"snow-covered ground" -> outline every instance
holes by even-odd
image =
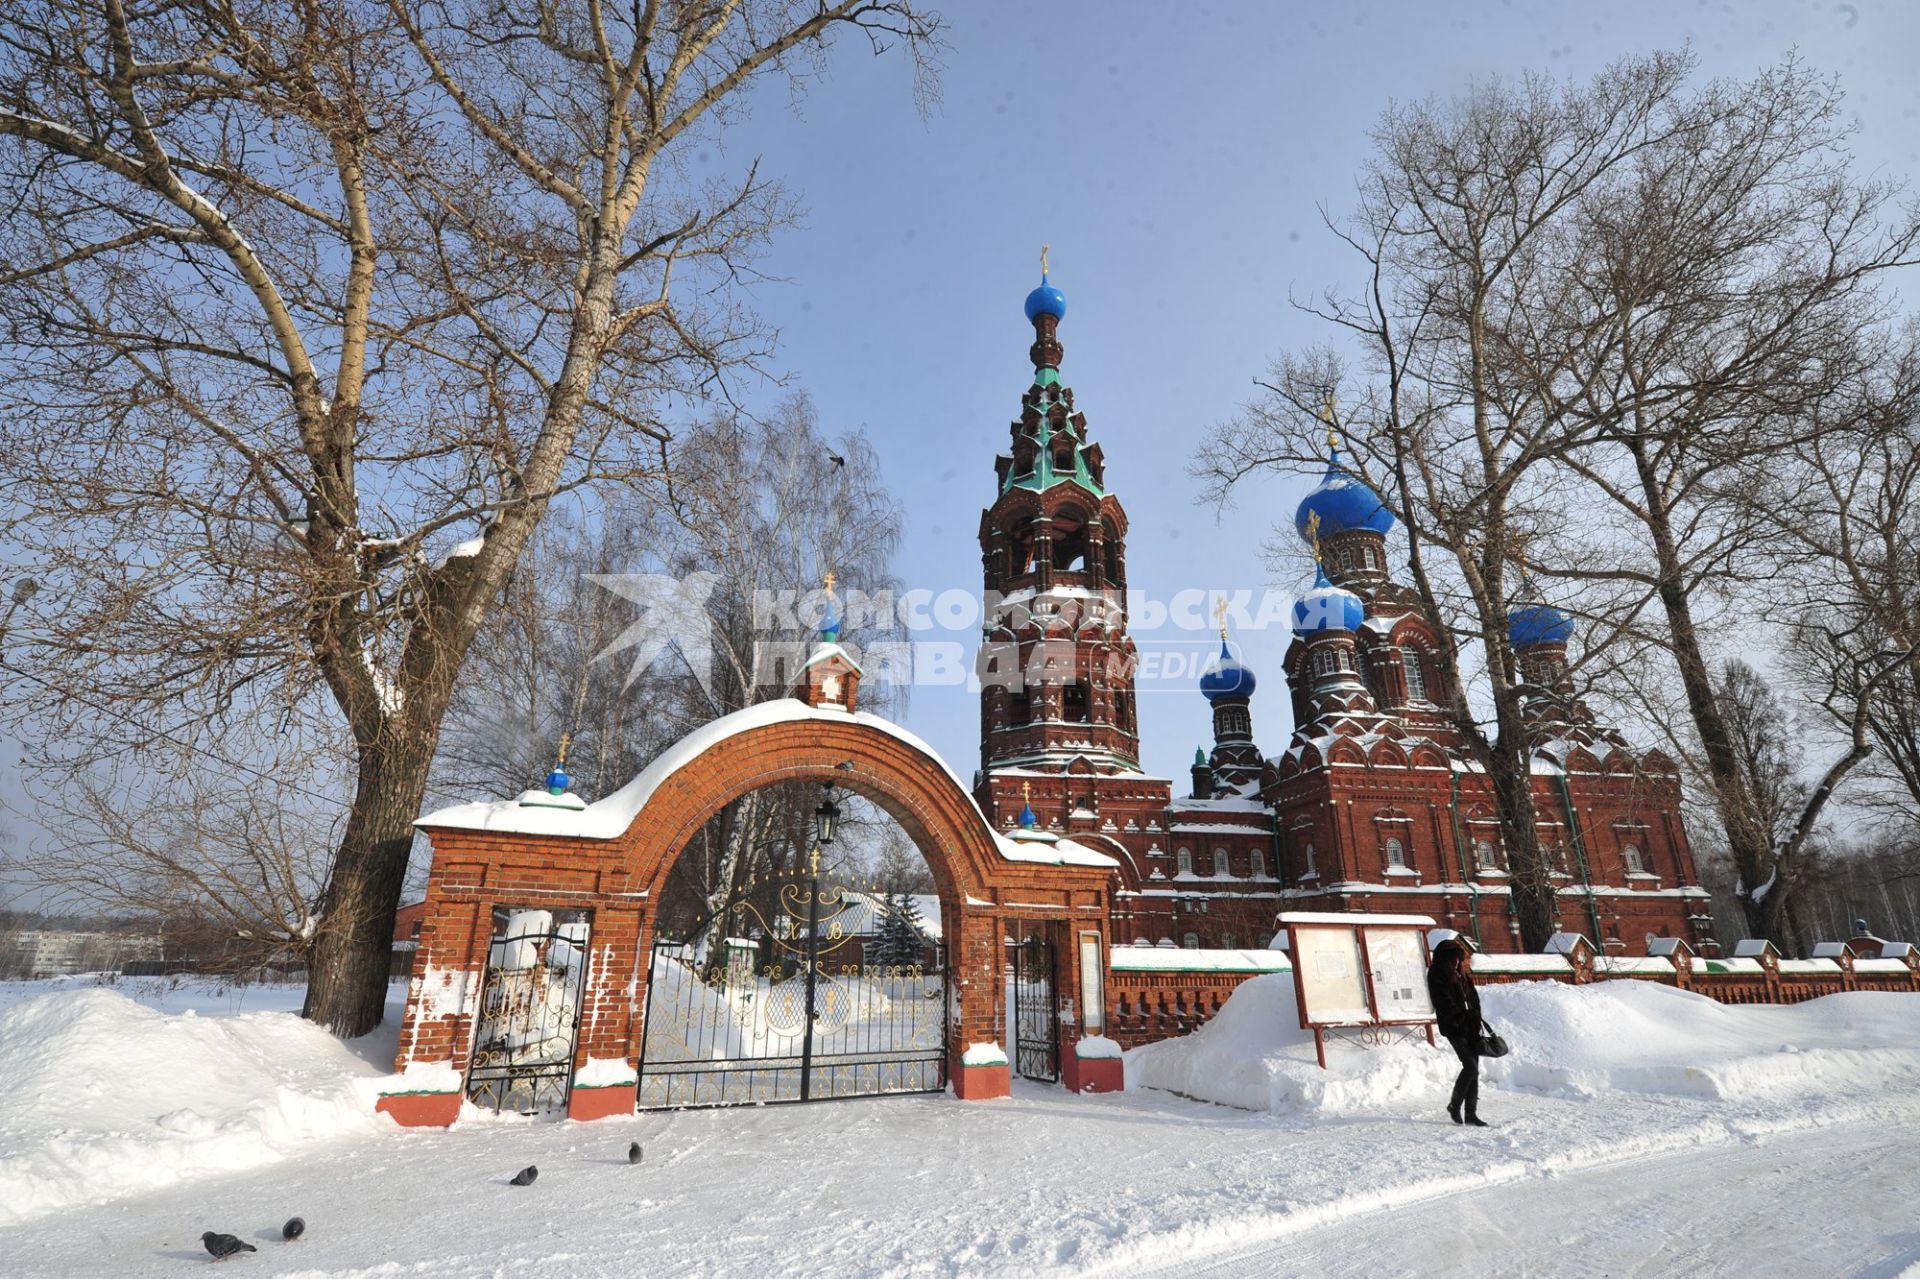
[[[1284,975],[1251,981],[1208,1029],[1128,1055],[1129,1076],[1236,1103],[1226,1106],[1150,1088],[1098,1098],[1020,1084],[1010,1102],[966,1105],[941,1096],[649,1115],[580,1125],[483,1118],[446,1131],[400,1131],[353,1109],[391,1042],[340,1046],[271,1007],[297,1005],[297,992],[215,995],[0,987],[0,1055],[10,1074],[0,1116],[0,1274],[177,1275],[205,1262],[199,1232],[228,1230],[262,1249],[228,1264],[267,1275],[446,1276],[1113,1274],[1897,1274],[1920,1259],[1912,1189],[1920,1166],[1920,996],[1858,994],[1791,1008],[1728,1009],[1670,990],[1625,985],[1488,989],[1488,1013],[1515,1043],[1515,1056],[1491,1069],[1482,1102],[1493,1129],[1458,1129],[1441,1112],[1452,1062],[1445,1049],[1333,1047],[1334,1072],[1317,1079],[1309,1044],[1272,1024],[1293,1006]],[[277,1243],[278,1224],[297,1213],[310,1223],[301,1243]],[[505,1182],[529,1162],[541,1169],[531,1188]],[[637,1169],[624,1156],[636,1138],[647,1152]]]

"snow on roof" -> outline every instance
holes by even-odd
[[[1889,973],[1904,974],[1908,971],[1906,963],[1901,959],[1878,958],[1862,958],[1855,961],[1855,971],[1862,974],[1877,973]]]
[[[1281,912],[1277,917],[1277,922],[1284,924],[1329,924],[1363,926],[1379,925],[1417,926],[1431,929],[1437,922],[1429,916],[1409,914],[1378,914],[1355,912]]]
[[[1285,952],[1253,949],[1167,949],[1145,946],[1113,946],[1110,951],[1109,968],[1115,972],[1137,971],[1272,972],[1291,971],[1292,964]]]
[[[1572,954],[1577,946],[1585,942],[1591,949],[1591,944],[1582,934],[1562,932],[1556,932],[1548,940],[1544,948],[1544,953],[1562,955]]]
[[[751,705],[700,726],[669,747],[627,784],[579,811],[522,805],[515,801],[486,801],[449,806],[420,817],[416,826],[607,840],[621,837],[660,786],[707,751],[742,733],[779,724],[811,720],[850,721],[894,737],[939,767],[968,800],[978,820],[1007,861],[1117,867],[1115,859],[1065,839],[1043,848],[1026,848],[993,831],[957,774],[929,744],[899,725],[870,713],[811,707],[792,697]]]
[[[1704,960],[1704,971],[1708,973],[1760,975],[1764,970],[1757,960],[1750,958],[1725,958]]]
[[[1889,941],[1882,944],[1880,957],[1884,959],[1904,959],[1914,954],[1915,948],[1913,943]]]
[[[1848,949],[1845,942],[1816,942],[1811,951],[1812,958],[1837,959],[1846,954]]]
[[[850,891],[844,891],[846,906],[832,921],[841,925],[846,935],[865,936],[878,934],[885,917],[886,901],[884,895]],[[921,931],[929,941],[938,942],[942,937],[939,896],[930,894],[908,894],[908,898],[917,910]]]
[[[1771,942],[1765,939],[1744,939],[1736,942],[1732,953],[1735,958],[1758,958],[1769,950],[1778,951]]]
[[[1648,941],[1647,947],[1649,956],[1670,957],[1680,953],[1683,949],[1692,950],[1682,938],[1655,937]]]

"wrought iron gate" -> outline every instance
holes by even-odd
[[[1016,1073],[1025,1078],[1046,1081],[1059,1080],[1059,1023],[1055,971],[1054,949],[1044,924],[1027,925],[1017,935],[1010,950]]]
[[[725,933],[710,920],[677,939],[657,939],[652,951],[639,1078],[638,1106],[643,1109],[752,1104],[937,1091],[946,1087],[948,1012],[943,946],[928,943],[916,963],[870,963],[845,926],[852,903],[844,889],[824,888],[812,877],[761,888],[725,911]]]
[[[466,1083],[467,1097],[477,1105],[529,1114],[564,1109],[568,1099],[589,948],[590,922],[585,912],[495,908],[472,1061]]]

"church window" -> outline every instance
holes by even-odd
[[[1250,876],[1254,878],[1265,878],[1267,874],[1264,856],[1260,850],[1256,849],[1250,852]]]
[[[1231,875],[1229,852],[1223,848],[1219,848],[1214,851],[1214,875],[1221,877],[1227,877]]]
[[[1009,722],[1013,725],[1024,725],[1031,722],[1032,716],[1031,700],[1029,692],[1024,689],[1009,696]]]
[[[1362,556],[1365,565],[1368,569],[1378,571],[1381,567],[1377,550],[1371,546],[1362,547]]]
[[[1315,650],[1312,656],[1312,671],[1315,676],[1332,675],[1343,667],[1342,655],[1337,649],[1324,647]]]
[[[1183,948],[1191,950],[1198,950],[1200,947],[1200,939],[1197,933],[1186,933],[1183,938]]]
[[[1423,665],[1420,656],[1416,651],[1408,650],[1403,653],[1402,658],[1406,681],[1408,701],[1425,702],[1430,699]]]
[[[1354,549],[1350,546],[1343,545],[1336,551],[1336,559],[1339,570],[1350,571],[1355,567],[1354,560]]]
[[[1390,868],[1406,868],[1407,864],[1405,849],[1402,840],[1397,837],[1389,837],[1385,842],[1384,847],[1385,851],[1386,863]]]
[[[1191,849],[1179,846],[1176,850],[1176,874],[1193,874],[1193,862]]]
[[[1085,723],[1088,719],[1088,707],[1089,697],[1087,685],[1084,681],[1065,686],[1063,690],[1064,703],[1063,716],[1068,722]]]
[[[1479,838],[1474,841],[1475,865],[1482,870],[1500,870],[1494,843],[1490,839]]]
[[[1313,843],[1309,841],[1304,845],[1303,852],[1304,871],[1302,878],[1317,878],[1316,850]]]
[[[1220,941],[1220,945],[1224,948],[1231,949],[1236,947],[1236,939],[1233,933],[1230,932],[1221,934]]]
[[[1628,842],[1622,845],[1622,854],[1628,873],[1641,874],[1648,873],[1644,854],[1637,844]]]

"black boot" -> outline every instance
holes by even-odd
[[[1463,1124],[1462,1107],[1468,1082],[1468,1073],[1464,1068],[1457,1076],[1447,1108],[1447,1112],[1455,1124]]]

